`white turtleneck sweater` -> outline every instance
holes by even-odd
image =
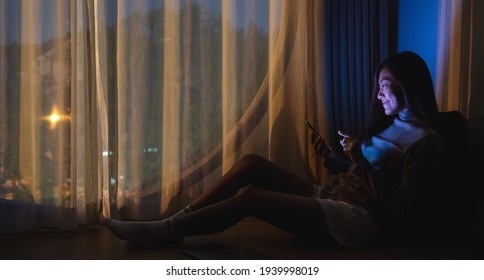
[[[402,168],[406,153],[408,148],[421,139],[427,136],[436,134],[437,133],[426,125],[426,124],[419,120],[408,111],[400,112],[389,127],[377,135],[372,137],[369,141],[369,143],[362,144],[362,151],[363,155],[373,167],[377,171],[388,169],[393,170],[398,170]]]

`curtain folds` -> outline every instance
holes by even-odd
[[[212,1],[148,0],[95,0],[45,1],[36,4],[29,1],[0,0],[0,71],[0,234],[13,234],[40,228],[48,228],[66,231],[76,230],[78,223],[91,224],[106,218],[146,220],[160,218],[178,210],[209,187],[240,158],[247,153],[257,153],[308,179],[317,176],[316,158],[312,152],[304,119],[318,119],[325,101],[321,84],[323,68],[322,1],[243,0]]]
[[[324,28],[327,35],[324,44],[326,64],[325,74],[326,78],[325,89],[327,93],[324,97],[324,103],[328,104],[326,113],[319,119],[326,120],[330,133],[328,137],[330,143],[337,143],[337,131],[342,130],[357,135],[364,127],[371,97],[372,84],[374,70],[380,61],[392,54],[396,53],[398,23],[396,17],[392,16],[399,13],[396,1],[377,1],[373,0],[365,1],[345,1],[327,0],[324,6]],[[335,145],[337,150],[341,150],[339,145]]]
[[[454,1],[442,0],[440,4],[439,24],[437,73],[436,78],[436,90],[439,109],[443,111],[457,110],[472,121],[479,119],[482,123],[482,99],[478,93],[482,91],[482,80],[479,76],[483,59],[481,50],[483,45],[482,33],[479,29],[483,21],[480,15],[484,9],[483,5],[480,1],[468,0],[462,0]],[[477,130],[475,134],[481,134]]]
[[[76,29],[72,23],[72,15],[76,13],[76,6],[67,1],[47,1],[42,3],[27,1],[0,1],[0,10],[2,24],[0,28],[1,48],[1,62],[0,89],[2,113],[1,127],[2,135],[0,150],[2,161],[0,169],[1,188],[0,232],[7,235],[39,228],[56,228],[66,231],[75,230],[77,226],[76,213],[76,189],[72,181],[73,165],[72,126],[73,114],[71,89],[74,87],[70,77],[77,71],[73,67],[72,55],[74,50],[71,31]]]

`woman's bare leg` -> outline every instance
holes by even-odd
[[[127,222],[110,220],[108,225],[115,234],[121,238],[142,246],[170,245],[177,244],[183,237],[208,234],[219,232],[229,228],[244,218],[250,216],[258,218],[281,229],[294,235],[321,242],[334,243],[334,240],[330,234],[320,202],[312,198],[296,195],[271,191],[259,188],[247,187],[238,192],[235,196],[184,215],[159,221],[149,222]]]
[[[173,237],[172,230],[180,237],[211,233],[223,230],[231,226],[247,216],[252,216],[263,220],[293,234],[305,236],[330,237],[319,202],[311,197],[313,190],[313,185],[269,161],[257,155],[249,155],[242,158],[229,172],[217,181],[215,185],[191,204],[189,211],[183,213],[161,221],[149,222],[132,222],[110,221],[108,225],[118,237],[140,244],[151,244]],[[249,185],[253,187],[240,190]]]
[[[250,154],[245,156],[228,172],[217,181],[213,187],[208,190],[192,202],[190,206],[191,210],[196,210],[210,205],[231,197],[235,195],[241,188],[250,185],[272,191],[298,195],[303,196],[312,196],[313,185],[292,173],[273,163],[257,155]]]
[[[182,237],[214,233],[222,231],[230,227],[238,222],[242,219],[249,216],[255,217],[265,221],[287,232],[306,238],[315,238],[324,241],[330,242],[334,241],[329,232],[325,219],[322,207],[318,201],[312,198],[290,194],[271,191],[258,188],[244,188],[236,195],[230,198],[203,208],[186,215],[179,217],[173,219],[173,224],[176,234]]]

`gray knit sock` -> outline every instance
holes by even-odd
[[[145,247],[166,246],[177,245],[181,240],[177,235],[173,226],[172,219],[168,218],[160,221],[146,222],[137,222],[113,220],[108,220],[106,223],[113,233],[120,238],[131,242],[136,245]]]

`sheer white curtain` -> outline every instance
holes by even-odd
[[[104,193],[105,216],[121,217],[128,219],[154,219],[176,211],[202,192],[233,165],[244,154],[257,153],[281,164],[302,176],[309,176],[307,131],[303,120],[307,118],[308,82],[314,83],[317,73],[307,76],[308,41],[308,27],[315,24],[307,19],[308,13],[314,13],[312,1],[144,1],[96,2],[94,19],[98,20],[109,10],[115,19],[115,36],[103,32],[103,24],[96,25],[99,41],[116,40],[111,48],[99,49],[100,65],[114,63],[108,59],[111,52],[115,53],[113,96],[97,91],[109,100],[100,112],[108,115],[101,130],[108,133],[103,150],[102,167]],[[315,31],[309,36],[322,34]],[[107,84],[99,88],[110,88]]]
[[[29,1],[0,0],[0,63],[0,125],[0,181],[0,233],[16,233],[40,227],[74,230],[78,222],[88,224],[107,217],[142,220],[159,218],[177,210],[205,190],[246,153],[258,153],[309,179],[311,170],[316,171],[304,119],[314,120],[324,115],[322,102],[321,44],[322,30],[321,1],[243,0],[163,0],[113,0]],[[324,135],[326,131],[321,122],[319,129]]]
[[[483,21],[481,15],[484,10],[484,6],[481,1],[469,0],[457,0],[455,1],[443,0],[440,3],[439,26],[438,56],[436,85],[439,105],[440,109],[445,111],[452,110],[457,110],[464,114],[467,118],[478,117],[482,119],[483,113],[482,108],[484,104],[480,93],[483,89],[482,82],[482,63],[484,54],[483,49],[483,37],[480,31]]]
[[[0,17],[2,22],[0,26],[0,104],[1,111],[0,130],[1,137],[0,146],[0,200],[0,233],[7,234],[30,230],[37,227],[56,228],[63,230],[74,230],[77,225],[75,208],[76,204],[76,189],[73,180],[73,161],[75,149],[72,145],[74,137],[72,133],[73,123],[72,91],[74,84],[71,78],[74,74],[72,57],[74,50],[71,31],[75,29],[71,12],[75,12],[68,1],[15,1],[1,0],[0,5]]]

